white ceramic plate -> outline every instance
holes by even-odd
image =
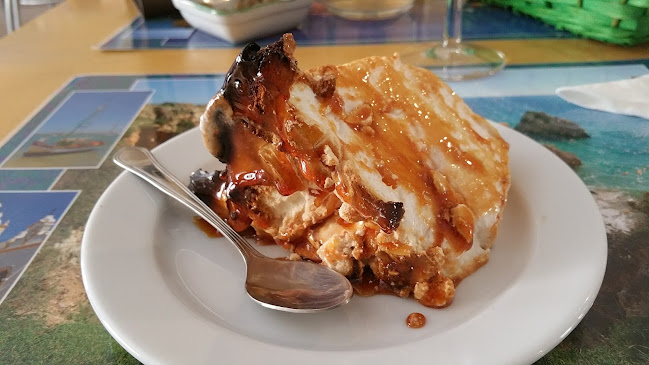
[[[489,263],[459,285],[454,302],[450,307],[439,310],[423,307],[414,301],[388,296],[354,297],[349,304],[336,310],[318,314],[291,314],[265,309],[248,298],[244,290],[244,265],[237,251],[224,239],[209,239],[193,225],[190,212],[134,176],[126,173],[121,174],[99,200],[89,219],[82,244],[81,265],[84,284],[91,303],[100,320],[114,338],[136,358],[147,364],[372,364],[398,364],[406,359],[422,363],[451,364],[520,364],[533,362],[554,347],[575,327],[591,306],[600,287],[606,264],[607,247],[604,226],[596,204],[581,180],[561,161],[534,141],[510,129],[498,126],[504,138],[510,142],[512,183],[509,199]],[[216,168],[215,160],[204,149],[197,129],[175,138],[156,149],[155,155],[177,175],[186,177],[197,168]],[[428,319],[426,326],[420,329],[407,329],[405,319],[410,312],[422,312]],[[277,247],[270,247],[271,254],[283,254]]]

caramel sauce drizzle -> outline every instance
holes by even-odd
[[[202,218],[198,216],[193,216],[192,219],[193,223],[203,232],[209,237],[212,238],[219,238],[224,236],[215,228],[209,223]]]
[[[470,131],[472,137],[482,140],[465,121],[457,116],[452,108],[441,102],[435,103],[440,107],[439,115],[422,105],[429,104],[429,97],[443,98],[434,85],[420,81],[416,77],[404,83],[402,73],[371,59],[365,67],[338,67],[337,88],[352,88],[355,99],[362,102],[360,107],[346,115],[337,98],[331,98],[328,104],[329,111],[334,113],[359,132],[355,137],[361,140],[348,150],[350,156],[363,151],[379,162],[373,167],[380,173],[384,183],[393,188],[399,185],[416,194],[420,200],[428,202],[437,212],[435,226],[436,235],[434,245],[440,245],[444,238],[448,239],[454,250],[461,252],[470,248],[472,244],[462,237],[448,219],[450,209],[458,204],[477,205],[465,199],[462,194],[438,193],[431,175],[431,170],[439,166],[431,166],[428,146],[422,150],[413,144],[411,131],[404,130],[408,124],[403,121],[422,124],[423,128],[418,129],[425,135],[419,137],[431,144],[438,144],[432,148],[444,151],[444,157],[453,169],[473,170],[477,176],[486,176],[486,168],[472,153],[461,149],[461,142],[455,139],[450,124],[443,122],[443,118],[450,118],[465,131]],[[378,83],[369,85],[370,70],[382,69]],[[487,188],[482,182],[476,179],[472,184],[474,189]],[[372,128],[373,134],[362,133],[361,125]],[[412,88],[422,91],[418,94],[411,91]],[[349,188],[340,190],[349,192],[355,188]]]

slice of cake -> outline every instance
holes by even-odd
[[[228,167],[213,173],[199,171],[192,176],[192,189],[237,230],[244,231],[251,226],[259,240],[279,243],[304,259],[320,262],[349,277],[360,294],[393,293],[405,297],[412,295],[425,306],[442,307],[451,303],[456,285],[486,262],[505,203],[510,182],[508,163],[508,145],[485,119],[473,113],[459,97],[430,71],[401,63],[398,57],[370,57],[339,66],[325,66],[309,71],[300,71],[293,56],[295,42],[288,33],[279,41],[263,49],[253,43],[245,47],[227,74],[223,87],[210,102],[201,120],[201,130],[207,149]]]

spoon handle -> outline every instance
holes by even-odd
[[[148,150],[140,147],[123,147],[114,154],[113,159],[116,164],[137,175],[157,188],[186,206],[217,229],[223,236],[229,239],[240,251],[246,263],[253,257],[263,257],[249,242],[242,237],[211,209],[195,195],[177,178],[156,160],[152,153]]]

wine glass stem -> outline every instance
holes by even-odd
[[[456,47],[461,43],[462,37],[462,9],[464,4],[464,0],[446,0],[447,5],[442,47]]]

